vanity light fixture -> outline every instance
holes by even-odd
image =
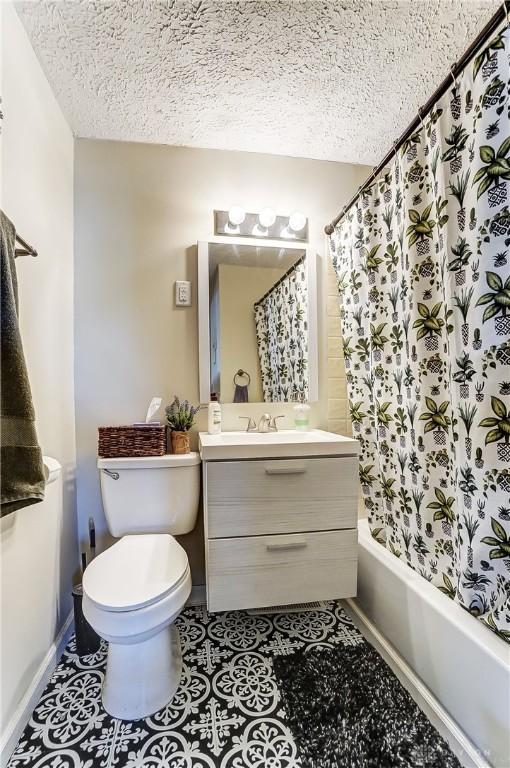
[[[229,209],[228,214],[228,218],[230,223],[236,227],[240,225],[244,222],[246,215],[245,210],[240,206],[234,206]]]
[[[289,215],[284,216],[278,215],[269,207],[265,207],[258,213],[247,212],[240,206],[235,205],[228,210],[214,210],[215,223],[214,230],[214,235],[225,236],[244,237],[260,239],[271,239],[301,242],[308,242],[308,221],[305,215],[299,211],[294,211]]]
[[[261,226],[264,229],[268,229],[273,226],[276,220],[276,214],[274,210],[269,207],[265,207],[259,214],[258,218]]]
[[[296,233],[301,232],[305,226],[307,221],[305,216],[302,212],[298,211],[293,211],[289,217],[289,227],[292,231]]]

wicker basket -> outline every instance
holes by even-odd
[[[166,454],[166,425],[156,426],[111,426],[98,428],[98,456],[103,458],[126,457],[160,456]]]

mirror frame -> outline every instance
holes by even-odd
[[[301,243],[282,241],[273,242],[269,240],[263,244],[259,241],[255,242],[245,238],[227,238],[215,237],[210,240],[197,242],[198,271],[198,319],[199,341],[199,382],[200,404],[206,404],[210,402],[210,338],[209,315],[209,245],[216,244],[253,246],[259,249],[265,247],[275,247],[298,251],[306,253],[307,280],[308,294],[308,385],[309,393],[308,402],[318,402],[318,324],[317,301],[317,258],[315,250]],[[243,405],[237,403],[231,405]],[[259,404],[263,405],[265,400]]]

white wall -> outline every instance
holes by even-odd
[[[1,681],[1,727],[3,736],[7,735],[10,719],[71,610],[70,590],[78,559],[75,505],[75,451],[73,357],[73,137],[46,80],[12,4],[3,2],[1,6],[2,32],[2,109],[4,113],[1,154],[2,166],[1,206],[21,235],[39,251],[39,258],[24,257],[17,260],[20,300],[21,330],[35,407],[39,440],[44,453],[58,459],[64,467],[63,486],[52,485],[46,501],[17,512],[1,520]]]
[[[322,257],[325,253],[324,225],[339,211],[366,175],[366,167],[257,154],[78,139],[75,149],[75,213],[76,403],[79,533],[85,539],[88,515],[95,515],[99,535],[105,531],[96,466],[97,426],[128,423],[144,417],[148,401],[156,393],[169,401],[174,393],[198,402],[197,279],[196,240],[207,240],[213,235],[213,211],[239,203],[249,211],[258,211],[267,204],[283,214],[298,208],[310,218],[310,243]],[[327,426],[327,404],[326,261],[322,258],[319,304],[320,399],[310,413],[314,425]],[[223,406],[225,429],[239,428],[239,413],[258,416],[264,411],[291,413],[291,405],[232,404]],[[191,556],[194,583],[203,583],[202,543],[198,532],[183,543]],[[193,305],[188,309],[173,306],[174,280],[187,279],[193,282]],[[197,428],[206,427],[206,415],[202,414]]]

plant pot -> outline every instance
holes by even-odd
[[[464,270],[460,270],[455,273],[455,279],[456,285],[461,286],[465,284],[466,276],[466,271]]]
[[[170,435],[171,441],[171,452],[174,454],[185,454],[190,453],[190,441],[188,432],[178,431],[171,431]]]
[[[428,254],[430,249],[430,241],[427,239],[421,239],[423,240],[418,240],[417,245],[417,252],[420,256],[424,256]]]
[[[466,222],[466,213],[465,208],[460,208],[457,213],[457,217],[458,225],[461,231],[464,231]]]
[[[461,99],[460,95],[454,95],[450,103],[451,112],[453,120],[456,121],[460,118],[461,110]]]
[[[508,335],[510,332],[510,315],[504,316],[495,318],[495,329],[497,335]]]
[[[434,430],[433,432],[434,440],[437,445],[446,445],[446,434],[444,431],[440,430]]]
[[[425,338],[425,347],[427,351],[437,351],[438,349],[438,338],[435,334],[434,336],[429,336]]]
[[[497,69],[498,64],[497,61],[497,52],[490,56],[487,60],[482,67],[482,78],[485,80],[491,76]]]
[[[507,198],[507,186],[506,181],[489,189],[488,194],[488,201],[490,207],[494,207],[501,204],[505,202]]]
[[[501,442],[497,444],[497,456],[500,461],[510,462],[510,443],[505,443]]]

